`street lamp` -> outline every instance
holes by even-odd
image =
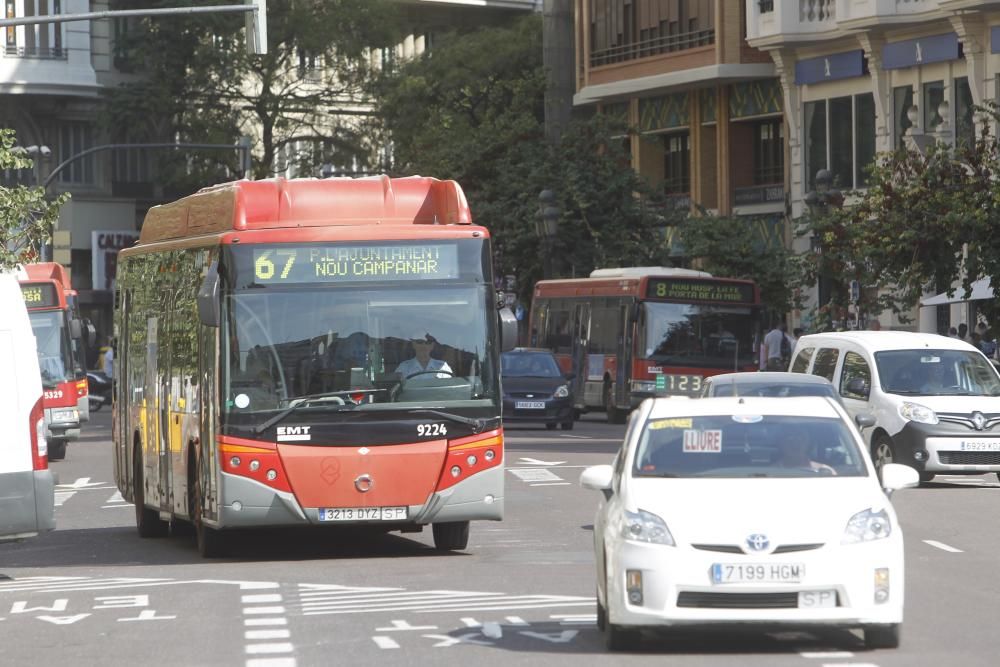
[[[809,208],[811,214],[815,217],[825,216],[831,205],[837,208],[842,206],[844,199],[843,193],[838,189],[833,187],[833,174],[827,169],[820,169],[816,174],[814,183],[816,188],[808,192],[804,197],[804,202]],[[832,277],[826,274],[822,267],[819,273],[818,282],[818,302],[821,306],[830,302],[832,290]],[[810,239],[810,249],[819,256],[819,261],[822,262],[823,249],[821,240],[814,234]]]
[[[535,223],[536,232],[542,243],[542,253],[543,277],[547,279],[552,277],[552,244],[558,232],[558,219],[560,215],[560,210],[556,204],[556,198],[553,191],[546,189],[540,192],[538,197],[539,203],[538,218]]]

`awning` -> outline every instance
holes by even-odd
[[[983,278],[976,281],[971,284],[971,295],[965,298],[965,289],[961,286],[957,287],[950,298],[946,292],[921,300],[921,306],[932,306],[969,301],[995,298],[997,296],[992,288],[990,278]]]

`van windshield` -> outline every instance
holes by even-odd
[[[973,396],[1000,396],[1000,376],[990,362],[980,353],[961,350],[938,350],[919,349],[882,351],[874,354],[883,392],[905,395],[950,395]]]

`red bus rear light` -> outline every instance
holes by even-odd
[[[501,428],[489,432],[450,441],[448,445],[448,453],[437,486],[438,491],[446,489],[480,472],[500,465],[503,461],[503,433]]]
[[[47,441],[45,435],[44,410],[41,397],[40,396],[29,413],[29,426],[31,442],[33,465],[34,470],[44,470],[48,468],[47,449]]]
[[[219,458],[224,472],[253,480],[279,491],[286,492],[291,492],[291,486],[281,461],[279,454],[274,445],[262,442],[257,446],[239,444],[223,441],[219,441]]]

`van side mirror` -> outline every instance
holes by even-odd
[[[870,396],[870,388],[867,381],[860,377],[857,377],[850,380],[845,387],[847,391],[856,396],[862,396],[866,399]]]
[[[503,307],[498,310],[499,329],[501,351],[506,352],[512,350],[517,346],[518,338],[518,323],[511,309],[507,307]]]
[[[876,421],[875,417],[867,413],[861,413],[855,416],[855,420],[856,424],[860,430],[866,428],[872,427],[875,425]]]
[[[206,326],[219,327],[221,322],[220,285],[220,278],[218,270],[218,261],[214,260],[210,265],[197,295],[197,304],[200,321]]]

